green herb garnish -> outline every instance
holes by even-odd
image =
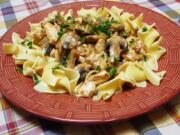
[[[60,27],[60,32],[58,32],[58,37],[59,39],[63,36],[62,35],[66,33],[67,29],[70,25],[68,24],[62,24],[58,27]]]
[[[60,27],[62,29],[67,28],[71,25],[67,24],[61,24]]]
[[[145,25],[142,29],[142,32],[146,32],[147,31],[147,27]]]
[[[67,20],[71,20],[72,18],[73,17],[69,16],[68,15]]]
[[[80,39],[80,41],[84,43],[85,39],[85,37],[82,33],[82,35],[79,35]]]
[[[41,81],[36,74],[33,74],[32,78],[35,84],[36,85]]]
[[[101,56],[104,60],[105,56],[103,53]]]
[[[22,73],[23,73],[23,68],[18,66],[16,66],[16,71],[18,71]]]
[[[24,46],[28,46],[30,50],[31,48],[32,50],[32,41],[31,41],[27,39],[26,39],[20,43]]]
[[[32,48],[32,41],[29,41],[27,44],[27,45],[31,50]]]
[[[131,44],[133,44],[135,41],[133,38],[128,42]]]
[[[67,19],[68,20],[72,20],[75,19],[71,16],[68,16]]]
[[[58,31],[58,39],[60,39],[65,32],[60,31],[59,33]]]
[[[146,55],[142,56],[144,57],[144,61],[147,61],[147,56]]]
[[[111,78],[115,76],[117,72],[117,69],[114,67],[110,67],[109,70],[109,74]]]
[[[95,33],[101,32],[109,36],[110,36],[112,32],[109,28],[111,26],[111,22],[109,21],[102,21],[99,25],[92,28],[92,32]]]
[[[71,54],[73,53],[69,52],[67,56],[66,60],[69,60],[71,58]]]
[[[64,60],[60,62],[62,63],[61,64],[65,67],[67,67],[67,62],[68,61]]]
[[[126,38],[128,37],[128,34],[124,31],[120,33],[120,36]]]
[[[58,65],[52,68],[52,70],[53,74],[55,70],[58,69],[62,69],[61,65],[59,63]]]
[[[59,66],[57,66],[53,68],[52,69],[53,74],[56,69],[60,69]]]
[[[101,70],[101,68],[98,64],[98,66],[96,66],[96,70]]]

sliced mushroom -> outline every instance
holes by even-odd
[[[61,43],[63,48],[65,49],[70,48],[68,49],[75,48],[80,44],[79,40],[79,36],[75,33],[74,32],[70,32],[65,34],[61,37]]]
[[[50,44],[48,44],[45,49],[45,55],[50,55],[50,54],[53,49],[55,47]]]
[[[70,52],[70,49],[63,49],[63,47],[60,54],[59,52],[59,55],[60,61],[62,65],[67,66],[67,57]],[[60,52],[59,49],[58,51]]]
[[[82,64],[78,64],[74,69],[80,73],[80,77],[78,81],[79,82],[85,81],[84,80],[88,72],[90,71],[91,65],[84,63],[80,63]]]
[[[79,70],[80,77],[78,81],[78,83],[82,82],[82,80],[83,82],[88,72],[84,69],[80,69],[82,70]]]
[[[73,67],[74,64],[71,63],[73,62],[68,63],[70,64],[66,63],[68,62],[66,59],[68,55],[70,52],[70,50],[72,50],[78,46],[79,42],[78,39],[79,41],[79,36],[78,36],[74,33],[72,32],[71,32],[64,34],[61,38],[61,40],[57,42],[55,46],[58,50],[58,53],[60,57],[60,61],[63,62],[64,62],[69,65],[71,67]],[[72,60],[74,56],[74,55],[73,53],[71,61]],[[72,61],[74,61],[73,63],[75,63],[75,59]],[[76,52],[77,54],[77,51]]]
[[[114,35],[108,39],[107,42],[107,43],[110,47],[109,50],[110,60],[113,64],[116,60],[120,60],[120,57],[123,51],[124,52],[128,50],[128,48],[127,41],[123,38],[117,35]]]

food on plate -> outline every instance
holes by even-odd
[[[30,31],[25,33],[27,35],[23,38],[17,33],[12,33],[12,43],[3,43],[3,49],[6,54],[10,54],[15,59],[16,69],[26,76],[32,77],[35,83],[34,90],[45,93],[68,93],[68,94],[80,97],[92,97],[93,100],[106,100],[116,93],[123,91],[124,85],[128,85],[130,87],[146,87],[148,81],[154,85],[159,86],[161,80],[167,71],[158,71],[158,61],[162,55],[166,52],[166,49],[161,46],[162,38],[158,31],[154,28],[155,24],[150,25],[144,22],[143,21],[143,14],[141,14],[137,17],[130,13],[124,11],[115,6],[110,9],[103,7],[98,9],[94,8],[90,9],[81,9],[77,11],[77,15],[76,17],[71,9],[66,12],[53,11],[39,23],[29,23],[30,27]]]

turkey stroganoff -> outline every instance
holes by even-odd
[[[67,93],[79,97],[91,97],[95,100],[107,100],[114,94],[118,92],[123,92],[124,86],[133,87],[146,87],[148,81],[154,85],[158,86],[166,72],[162,71],[158,72],[158,60],[167,50],[160,45],[162,38],[157,30],[154,28],[155,24],[150,25],[143,22],[143,14],[141,14],[137,17],[114,6],[110,9],[104,8],[81,9],[77,11],[76,17],[71,9],[66,12],[53,11],[39,23],[29,23],[30,27],[30,31],[26,32],[26,36],[23,38],[16,33],[12,33],[12,43],[3,43],[3,49],[6,54],[11,54],[15,60],[16,70],[20,71],[26,76],[31,76],[35,83],[34,89],[37,91],[47,93]]]

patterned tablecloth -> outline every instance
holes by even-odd
[[[125,121],[113,124],[84,126],[86,125],[77,125],[58,123],[53,122],[41,119],[28,113],[21,110],[17,109],[4,99],[0,92],[0,135],[14,135],[18,134],[23,135],[37,135],[41,134],[50,135],[96,135],[135,135],[139,134],[150,135],[180,135],[180,94],[167,104],[151,112],[127,121]],[[58,0],[0,0],[0,36],[2,36],[9,28],[20,20],[40,10],[48,8],[58,4],[72,1],[66,0],[62,1]],[[178,0],[124,0],[124,2],[135,3],[161,13],[165,15],[176,22],[176,23],[180,24],[180,1]],[[74,1],[79,1],[75,0]]]

